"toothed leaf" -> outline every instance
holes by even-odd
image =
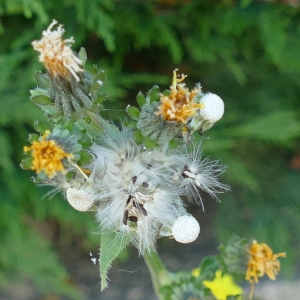
[[[118,256],[121,251],[129,244],[130,240],[130,236],[123,233],[117,232],[116,231],[102,228],[101,236],[100,253],[100,257],[99,262],[100,266],[101,288],[102,291],[107,287],[108,283],[107,273],[110,268],[112,263]]]

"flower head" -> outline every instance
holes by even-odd
[[[193,102],[193,98],[198,94],[201,93],[200,85],[191,91],[187,88],[186,88],[184,83],[182,83],[187,76],[181,74],[181,78],[177,78],[177,69],[173,71],[173,76],[170,94],[168,95],[161,95],[161,103],[157,115],[161,115],[165,121],[173,121],[184,124],[187,123],[188,119],[196,114],[196,111],[203,108],[203,104]]]
[[[64,158],[70,158],[74,156],[70,153],[66,153],[54,140],[46,140],[50,133],[48,130],[43,136],[41,141],[34,141],[30,147],[25,146],[24,149],[25,152],[32,151],[33,163],[31,169],[39,173],[43,171],[47,174],[50,179],[58,172],[64,172],[65,170],[63,164],[61,160]]]
[[[258,283],[258,277],[262,277],[266,273],[270,279],[275,280],[279,270],[280,270],[280,263],[277,258],[280,257],[286,257],[286,253],[284,252],[278,254],[274,254],[271,248],[267,244],[263,243],[259,244],[256,240],[254,240],[248,252],[250,256],[248,263],[248,266],[245,279],[249,281],[252,285],[250,300],[254,291],[254,283]]]
[[[40,52],[39,61],[43,63],[47,69],[50,74],[54,77],[58,75],[68,80],[73,76],[79,82],[78,72],[82,72],[83,70],[80,65],[81,65],[81,60],[71,51],[70,44],[74,43],[73,37],[72,37],[63,41],[62,37],[64,30],[62,25],[58,26],[57,30],[51,30],[58,22],[54,19],[47,29],[43,31],[43,36],[40,40],[32,42],[33,47],[36,51]]]
[[[196,240],[200,232],[200,227],[198,221],[192,216],[185,215],[178,217],[174,222],[172,228],[172,234],[176,241],[177,241],[181,243],[190,243]]]
[[[232,296],[241,295],[242,293],[242,288],[235,284],[232,277],[228,274],[224,274],[223,277],[221,270],[217,270],[215,274],[215,278],[211,281],[205,281],[203,282],[204,286],[210,289],[212,293],[216,298],[218,300],[226,300],[228,296]]]

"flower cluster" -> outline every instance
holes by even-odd
[[[87,167],[91,172],[87,181],[83,183],[80,174],[69,182],[69,187],[66,192],[67,198],[71,206],[75,199],[82,199],[82,203],[87,203],[86,210],[90,209],[93,204],[97,207],[97,218],[101,226],[109,229],[118,231],[131,236],[131,240],[142,253],[154,249],[156,239],[162,236],[174,237],[177,241],[185,243],[194,241],[198,236],[200,229],[198,222],[186,213],[181,196],[186,195],[199,202],[199,187],[206,191],[210,191],[214,197],[217,193],[226,190],[226,186],[219,183],[217,179],[224,169],[214,162],[208,165],[203,164],[201,169],[193,169],[193,163],[201,164],[201,153],[196,151],[191,154],[177,150],[172,150],[167,147],[156,148],[150,151],[135,142],[132,130],[128,128],[119,129],[114,125],[103,121],[101,125],[104,130],[103,135],[91,146],[90,150],[94,157],[94,162]],[[182,223],[182,216],[189,221]],[[83,210],[81,205],[79,210]],[[76,205],[72,206],[77,209]]]

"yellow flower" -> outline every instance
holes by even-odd
[[[201,271],[200,268],[196,268],[191,271],[192,276],[197,277],[199,277]]]
[[[161,104],[159,107],[159,111],[155,114],[161,115],[164,120],[169,121],[173,121],[185,124],[189,118],[195,115],[197,110],[203,108],[203,104],[193,102],[194,97],[201,92],[200,86],[195,88],[190,92],[188,88],[186,88],[184,83],[182,83],[187,76],[181,74],[181,78],[177,78],[176,68],[173,72],[173,76],[170,94],[168,96],[164,95],[161,95]]]
[[[47,29],[48,30],[43,31],[43,36],[41,40],[32,42],[33,48],[39,52],[40,52],[39,61],[43,63],[47,69],[50,74],[54,77],[58,75],[68,80],[70,80],[72,74],[76,80],[79,81],[78,72],[82,72],[83,70],[80,65],[81,65],[81,61],[78,57],[74,55],[69,45],[75,42],[74,41],[73,37],[62,41],[62,36],[64,32],[63,26],[59,25],[57,29],[52,31],[53,26],[57,24],[57,20],[53,20]]]
[[[34,141],[30,147],[25,146],[24,149],[25,152],[32,151],[33,163],[31,169],[37,171],[35,172],[39,173],[44,170],[50,179],[55,175],[55,173],[60,171],[65,172],[64,166],[61,161],[64,158],[72,158],[74,155],[66,153],[54,140],[47,140],[47,136],[51,133],[48,130],[43,136],[42,141]]]
[[[205,287],[209,288],[217,300],[226,300],[228,295],[229,296],[233,296],[240,295],[242,294],[242,288],[236,285],[233,280],[231,276],[228,274],[224,274],[222,277],[222,273],[221,270],[217,270],[215,274],[215,278],[211,281],[204,281],[203,283]]]
[[[245,279],[250,282],[252,286],[251,291],[249,298],[251,299],[254,291],[254,283],[258,283],[258,277],[262,277],[266,273],[270,279],[275,280],[279,270],[280,270],[280,263],[277,258],[280,257],[286,257],[286,253],[283,252],[278,254],[273,254],[272,249],[268,245],[264,243],[260,244],[255,240],[254,240],[248,252],[250,256],[248,263],[248,266]]]

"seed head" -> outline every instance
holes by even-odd
[[[224,113],[224,103],[222,99],[218,96],[217,95],[212,93],[208,93],[201,98],[200,103],[204,104],[202,109],[201,109],[199,113],[204,119],[210,123],[214,123],[220,119],[221,119]]]
[[[172,229],[172,234],[176,241],[180,242],[181,243],[190,243],[196,240],[200,232],[200,227],[198,221],[192,216],[185,215],[177,218],[173,224]]]
[[[89,210],[92,206],[94,202],[94,197],[90,194],[85,191],[86,190],[80,190],[75,188],[71,188],[71,187],[67,189],[66,192],[67,199],[70,205],[77,210],[80,211],[84,212]]]

